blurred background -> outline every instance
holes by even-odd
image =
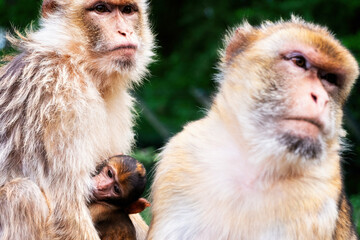
[[[163,0],[154,0],[150,2],[151,10],[150,16],[154,31],[157,36],[157,53],[156,62],[150,66],[151,74],[141,86],[133,91],[138,101],[137,108],[139,114],[136,127],[137,139],[137,144],[133,155],[145,164],[148,171],[151,184],[152,169],[158,149],[166,143],[167,139],[181,130],[183,125],[190,121],[201,118],[204,114],[209,105],[216,86],[213,77],[218,57],[218,50],[222,45],[222,40],[226,30],[246,19],[252,24],[258,24],[265,20],[288,19],[293,14],[300,16],[306,20],[327,26],[360,61],[360,0],[290,0],[286,1],[266,0],[228,0],[224,1],[212,0],[179,0],[175,1]],[[356,83],[345,109],[344,126],[348,133],[347,140],[350,149],[343,153],[343,164],[346,189],[354,208],[354,217],[356,222],[360,223],[360,83]],[[41,4],[41,0],[0,0],[0,56],[13,52],[5,38],[5,33],[15,27],[23,31],[32,22],[36,25],[39,9]],[[148,210],[143,215],[149,220]],[[360,227],[357,223],[359,233]]]

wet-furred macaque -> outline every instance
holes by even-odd
[[[147,239],[163,240],[168,239],[304,239],[357,239],[351,217],[351,210],[343,188],[340,162],[341,138],[346,135],[342,127],[343,106],[358,75],[358,64],[350,52],[323,27],[292,17],[290,21],[266,22],[257,28],[245,23],[233,30],[226,38],[217,77],[219,87],[211,108],[205,117],[184,127],[183,131],[172,138],[161,153],[152,188],[152,220]]]
[[[91,218],[87,203],[91,194],[93,183],[92,176],[101,160],[120,152],[128,155],[133,144],[133,99],[129,92],[133,85],[141,82],[153,55],[153,36],[149,26],[147,14],[147,4],[145,0],[44,0],[39,28],[35,31],[31,29],[23,36],[9,38],[20,53],[11,61],[0,69],[0,183],[2,195],[0,199],[0,239],[84,239],[91,240],[99,238]],[[146,236],[146,225],[137,213],[131,217],[136,228],[144,226],[144,231],[137,231],[139,239]]]
[[[146,180],[146,171],[143,165],[130,156],[120,155],[112,157],[99,166],[96,174],[93,178],[95,187],[91,201],[89,206],[91,215],[96,228],[102,240],[110,239],[117,240],[136,240],[136,231],[133,224],[130,219],[129,214],[139,213],[149,206],[149,202],[145,199],[140,197],[145,188]]]

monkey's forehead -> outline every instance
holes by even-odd
[[[356,79],[358,75],[358,63],[348,49],[343,46],[336,38],[325,29],[317,28],[311,28],[305,25],[299,24],[290,24],[286,27],[277,28],[276,31],[270,29],[266,32],[263,33],[263,38],[261,38],[256,45],[260,48],[271,49],[273,50],[266,52],[271,52],[276,55],[292,51],[299,51],[309,56],[320,65],[328,66],[328,68],[337,69],[347,75],[351,79]]]
[[[109,157],[108,164],[117,169],[121,170],[122,172],[133,171],[138,172],[141,176],[145,176],[146,172],[146,171],[143,165],[138,161],[134,158],[130,156],[126,155],[117,155],[110,158]]]
[[[255,27],[246,22],[236,28],[226,37],[225,41],[226,49],[223,53],[225,61],[239,56],[239,53],[247,52],[253,56],[259,56],[264,59],[269,58],[269,61],[288,51],[298,51],[305,54],[315,59],[321,60],[323,66],[325,65],[330,68],[339,70],[337,72],[343,72],[349,80],[354,81],[357,77],[359,73],[357,62],[350,52],[324,27],[314,24],[306,22],[301,19],[293,17],[290,21],[266,22],[259,26]]]
[[[354,75],[358,74],[358,66],[356,60],[348,50],[330,33],[326,27],[308,22],[296,16],[291,16],[291,19],[287,21],[281,20],[276,22],[266,21],[261,24],[261,25],[253,27],[246,21],[234,28],[225,38],[225,46],[238,47],[250,50],[253,45],[269,54],[273,53],[276,54],[287,46],[294,46],[296,43],[299,47],[301,43],[305,47],[311,47],[320,54],[332,58],[336,61],[340,61],[349,66],[356,66],[351,69],[346,69],[350,72],[354,72]],[[236,52],[236,50],[232,50],[231,52]]]

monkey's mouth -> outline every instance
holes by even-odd
[[[319,120],[314,118],[300,117],[286,117],[288,118],[283,118],[282,125],[281,123],[281,128],[283,128],[287,130],[289,130],[297,135],[302,136],[313,137],[317,137],[324,129],[324,124]]]
[[[111,52],[121,50],[123,51],[124,49],[125,51],[128,50],[136,51],[137,47],[137,46],[133,44],[129,44],[127,45],[121,45],[114,48],[110,50]]]
[[[133,44],[127,44],[125,45],[120,45],[111,49],[110,54],[113,55],[118,62],[119,66],[121,66],[121,68],[128,68],[131,66],[133,66],[133,60],[135,56],[137,48],[137,46]]]
[[[284,118],[284,120],[293,121],[297,121],[301,122],[301,121],[309,123],[315,126],[319,129],[321,130],[324,127],[322,123],[318,120],[313,118],[299,117],[290,117],[288,118]]]

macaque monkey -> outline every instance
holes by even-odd
[[[133,142],[133,99],[129,92],[133,85],[140,83],[147,72],[147,66],[151,61],[153,54],[153,38],[148,21],[146,0],[44,0],[39,30],[30,30],[23,36],[9,38],[20,53],[11,61],[0,69],[0,184],[1,188],[0,205],[0,239],[31,239],[94,240],[99,238],[91,218],[87,203],[90,196],[93,184],[92,175],[100,162],[117,152],[130,153]],[[145,238],[146,232],[146,225],[138,214],[132,216],[135,227],[144,227],[145,230],[137,231],[138,238]]]
[[[351,209],[344,193],[340,164],[341,138],[346,135],[342,127],[343,106],[359,73],[357,61],[326,28],[292,17],[290,21],[266,22],[257,28],[245,23],[232,31],[226,38],[217,77],[219,87],[210,110],[203,119],[193,122],[184,127],[183,131],[172,138],[160,155],[152,190],[152,220],[147,239],[161,240],[168,239],[308,239],[357,239],[351,217]]]
[[[129,218],[129,214],[139,213],[150,205],[148,201],[140,197],[145,188],[146,180],[146,171],[143,165],[133,158],[125,155],[119,155],[111,158],[99,166],[96,174],[93,178],[95,187],[89,208],[92,218],[102,240],[112,239],[115,240],[136,240],[136,231],[133,224]]]

